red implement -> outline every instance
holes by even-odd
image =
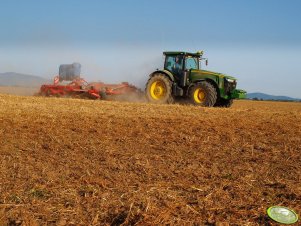
[[[47,84],[41,86],[39,94],[43,96],[71,97],[77,98],[100,99],[106,99],[110,96],[114,96],[127,95],[136,94],[138,95],[142,93],[138,88],[126,82],[119,84],[106,84],[101,82],[97,82],[87,83],[84,79],[80,78],[75,79],[71,82],[65,85],[59,84],[57,77],[57,75],[54,79],[54,85],[45,85]]]

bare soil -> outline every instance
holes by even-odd
[[[121,102],[0,95],[0,225],[178,225],[278,225],[266,216],[266,209],[273,205],[282,205],[294,209],[297,213],[301,214],[301,103],[242,101],[236,101],[231,109],[217,108],[201,108],[188,105],[159,105]]]

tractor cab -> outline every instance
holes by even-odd
[[[171,72],[174,76],[177,82],[179,82],[182,87],[186,85],[186,81],[188,77],[189,72],[192,70],[200,70],[201,64],[200,65],[201,60],[205,59],[206,61],[206,66],[208,63],[207,59],[203,58],[202,57],[203,51],[201,51],[196,53],[178,52],[164,52],[165,57],[164,70]]]

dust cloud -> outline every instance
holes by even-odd
[[[121,45],[113,47],[99,46],[74,46],[69,45],[60,47],[44,48],[31,47],[21,48],[14,48],[4,49],[5,51],[0,54],[0,59],[3,59],[1,72],[11,71],[26,74],[34,75],[49,80],[43,84],[52,84],[54,76],[58,75],[60,64],[71,64],[78,61],[81,65],[81,78],[85,79],[88,83],[99,82],[110,84],[119,84],[123,82],[127,82],[132,85],[136,86],[141,92],[136,95],[121,96],[115,99],[123,101],[136,102],[144,102],[144,95],[140,95],[145,90],[145,85],[151,73],[157,69],[162,68],[163,64],[162,50],[159,48],[136,46],[125,46]],[[21,85],[18,87],[7,87],[0,89],[0,93],[5,93],[21,95],[33,95],[39,91],[39,87],[34,86],[34,90],[29,90]]]

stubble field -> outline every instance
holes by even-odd
[[[28,96],[32,96],[37,93],[39,92],[39,87],[27,87],[9,86],[0,86],[0,94],[8,94],[17,95]]]
[[[213,108],[201,108],[184,105],[156,105],[141,103],[126,103],[103,101],[13,96],[0,94],[0,225],[158,225],[162,224],[177,225],[277,225],[266,217],[266,208],[272,205],[284,205],[293,209],[301,214],[301,103],[242,101],[236,101],[231,109]]]

